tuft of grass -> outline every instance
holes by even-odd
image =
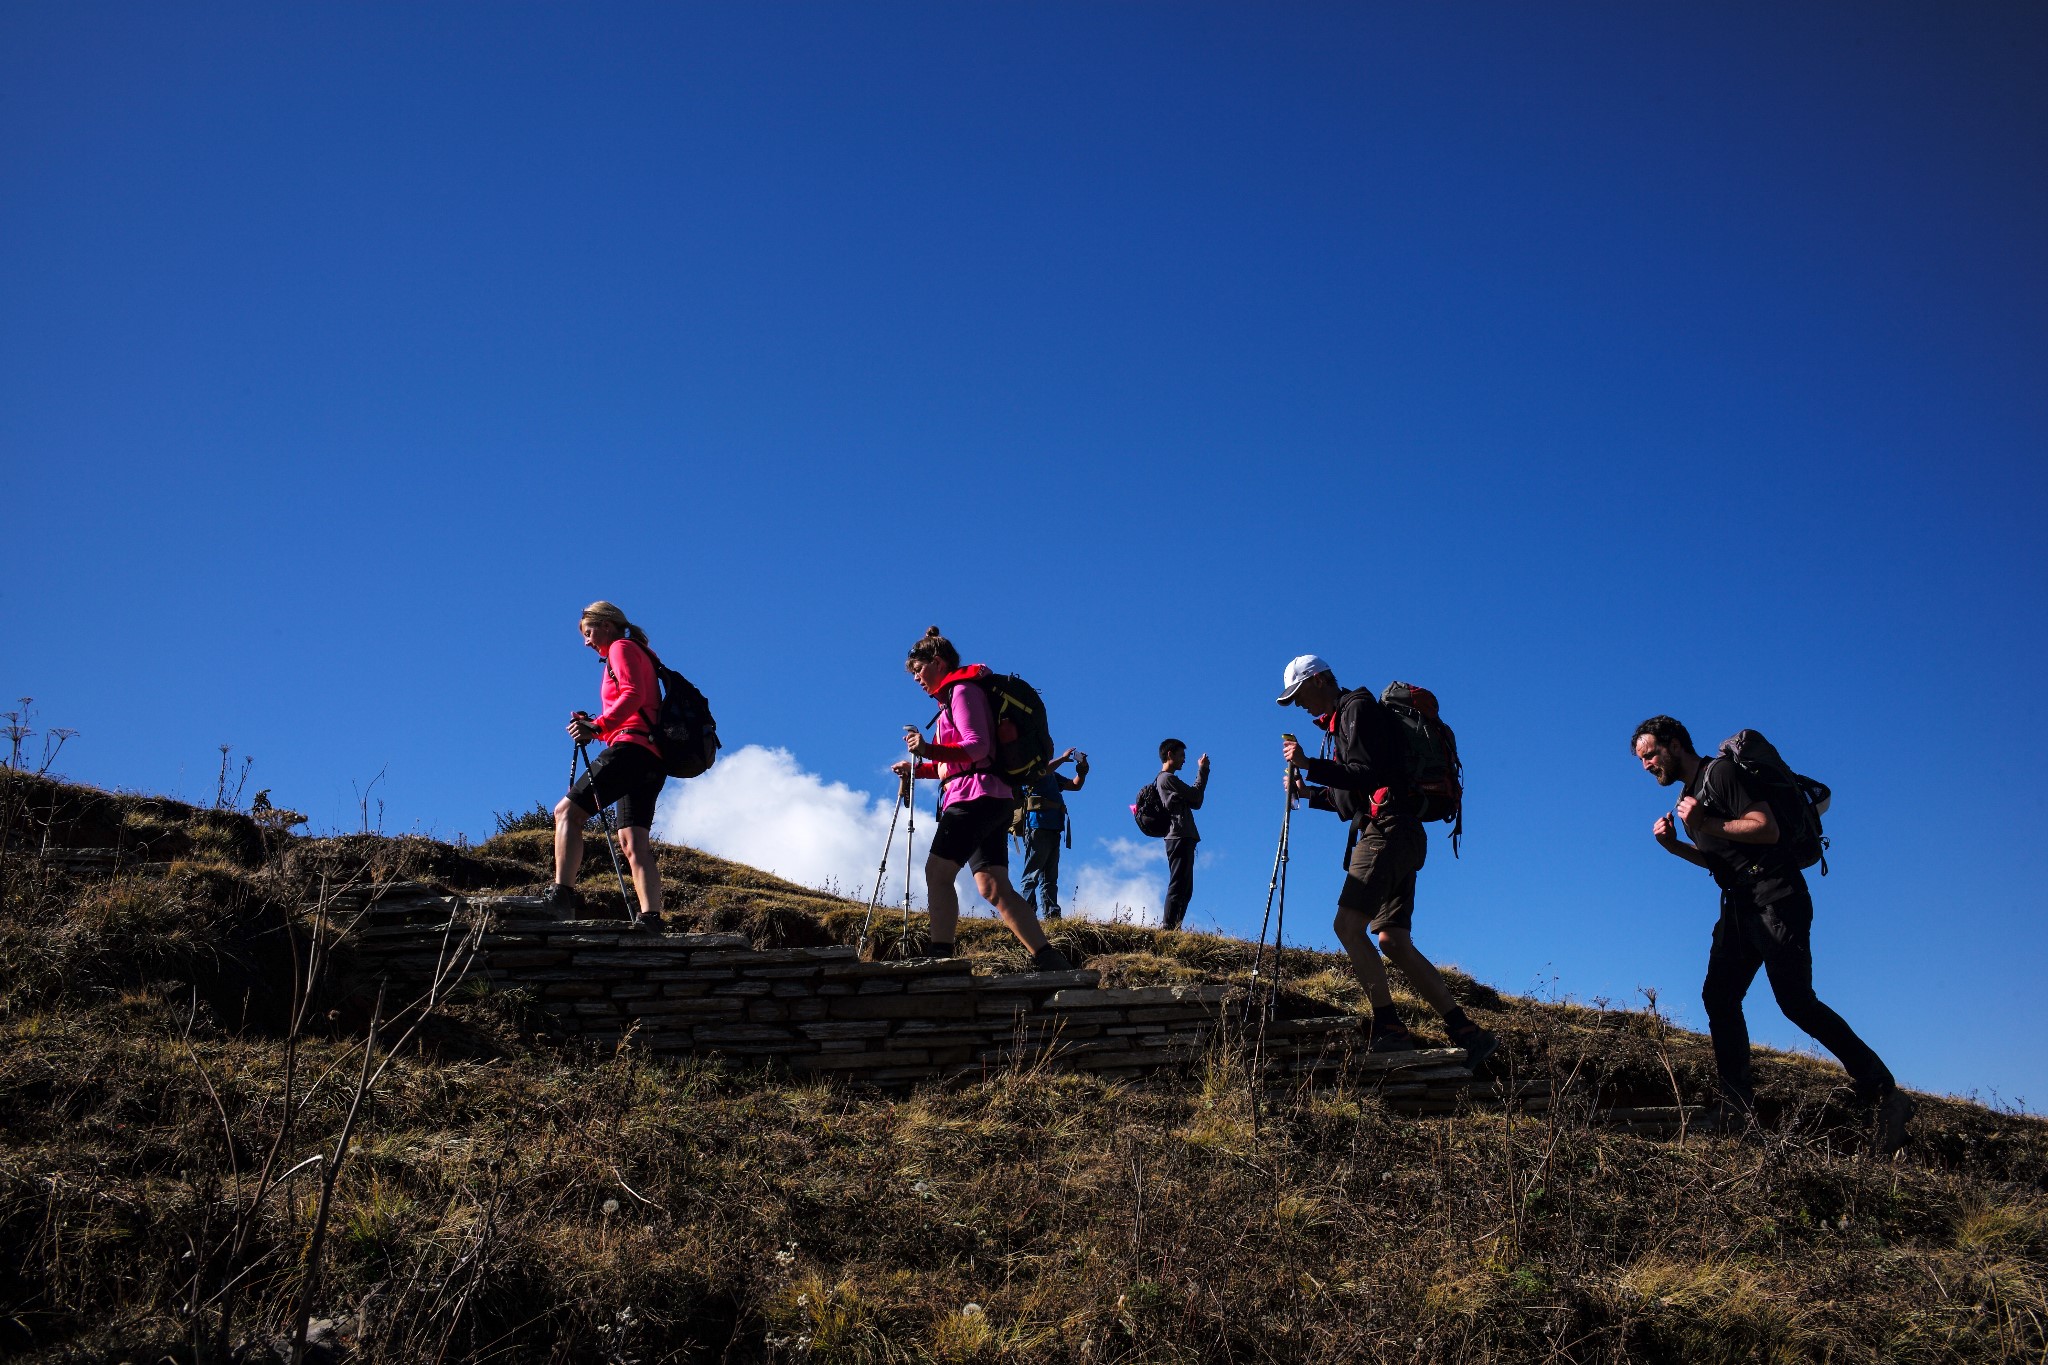
[[[1711,1255],[1690,1259],[1659,1255],[1645,1257],[1623,1273],[1618,1284],[1629,1304],[1641,1306],[1644,1335],[1667,1342],[1691,1361],[1738,1361],[1804,1357],[1808,1347],[1821,1344],[1818,1335],[1807,1329],[1812,1307],[1801,1302],[1801,1295],[1773,1286],[1765,1276],[1727,1257]]]
[[[1959,1249],[1971,1252],[2048,1254],[2048,1208],[2037,1201],[1985,1201],[1967,1205],[1956,1225],[1954,1240]]]

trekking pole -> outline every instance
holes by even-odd
[[[615,842],[614,815],[608,807],[600,806],[599,814],[602,827],[605,832],[605,843],[613,865],[620,889],[626,917],[630,921],[635,918],[634,902],[629,892]],[[581,756],[586,774],[593,768],[587,752],[587,743],[579,742],[577,746],[577,754]],[[575,767],[572,756],[572,787]],[[597,796],[593,787],[593,800]]]
[[[898,944],[907,943],[910,927],[912,883],[915,831],[914,768],[915,758],[910,775],[905,778],[906,802],[908,809],[906,836],[906,866],[904,882],[902,937]]]
[[[1257,1140],[1260,1126],[1260,1091],[1263,1081],[1263,1051],[1268,1022],[1274,1015],[1281,979],[1281,952],[1284,939],[1284,909],[1286,870],[1290,855],[1291,814],[1293,809],[1293,772],[1290,764],[1284,789],[1286,796],[1281,833],[1276,850],[1275,869],[1269,888],[1269,912],[1277,897],[1278,911],[1274,926],[1273,970],[1263,1006],[1259,1008],[1259,1020],[1254,1049],[1251,1077],[1254,1130]],[[1255,957],[1254,979],[1247,1003],[1247,1009],[1257,1007],[1258,984],[1257,979],[1259,957]],[[1262,958],[1264,947],[1264,924],[1257,954]]]
[[[1294,807],[1290,788],[1280,837],[1278,891],[1275,915],[1272,982],[1268,992],[1268,1016],[1273,1014],[1284,977],[1283,959],[1285,902],[1288,868],[1291,857],[1291,814]]]
[[[886,872],[889,856],[893,846],[893,838],[903,807],[909,804],[910,780],[907,773],[900,782],[897,800],[892,809],[891,823],[857,947],[857,954],[864,958],[867,952],[870,932]]]
[[[1269,881],[1269,888],[1251,975],[1251,990],[1246,1003],[1247,1018],[1258,996],[1268,928],[1271,923],[1275,900],[1284,885],[1284,869],[1288,856],[1288,844],[1293,804],[1293,768],[1288,764],[1283,789],[1286,799],[1282,828]],[[1278,944],[1275,948],[1275,970],[1278,963]]]

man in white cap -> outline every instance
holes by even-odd
[[[1340,814],[1351,825],[1345,853],[1346,876],[1333,926],[1373,1010],[1370,1047],[1374,1051],[1411,1050],[1419,1046],[1394,1004],[1381,954],[1392,960],[1414,988],[1441,1016],[1453,1045],[1464,1049],[1475,1068],[1498,1048],[1498,1038],[1466,1017],[1433,965],[1411,943],[1416,877],[1426,858],[1427,842],[1406,761],[1407,743],[1398,718],[1368,689],[1343,690],[1326,660],[1312,654],[1296,657],[1285,667],[1279,704],[1301,706],[1329,736],[1326,758],[1310,757],[1292,737],[1283,741],[1290,790],[1317,808]]]

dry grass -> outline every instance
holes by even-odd
[[[1791,1058],[1762,1067],[1777,1124],[1761,1142],[1651,1142],[1589,1127],[1572,1103],[1547,1120],[1477,1112],[1436,1121],[1399,1117],[1366,1092],[1341,1086],[1253,1096],[1227,1051],[1185,1077],[1135,1085],[1033,1070],[897,1097],[749,1072],[556,1050],[539,1042],[519,998],[468,991],[443,1010],[425,1044],[396,1059],[370,1103],[342,1180],[316,1308],[358,1360],[629,1361],[978,1361],[2041,1360],[2048,1343],[2048,1135],[2040,1122],[1929,1100],[1910,1160],[1885,1166],[1853,1154],[1830,1071]],[[318,1170],[295,1174],[247,1218],[248,1245],[230,1257],[227,1237],[285,1115],[280,1014],[258,998],[307,929],[293,907],[326,876],[423,876],[455,886],[533,885],[538,853],[515,834],[466,852],[420,841],[305,840],[210,847],[192,832],[178,863],[144,871],[74,875],[9,856],[0,873],[0,1247],[0,1352],[35,1361],[258,1359],[287,1330]],[[1468,1005],[1507,1035],[1518,1075],[1577,1075],[1602,1097],[1669,1102],[1672,1078],[1695,1098],[1710,1074],[1703,1041],[1645,1015],[1512,1001],[1460,980]],[[850,940],[861,909],[685,850],[668,850],[687,917],[819,941]],[[284,1165],[319,1153],[342,1124],[367,1012],[342,958],[305,1037]],[[1055,937],[1125,982],[1230,979],[1249,968],[1249,946],[1209,936],[1066,923]],[[1307,998],[1349,1005],[1349,982],[1329,958],[1289,954],[1289,981]],[[965,948],[995,964],[1015,956],[987,922],[969,923]],[[226,1353],[211,1333],[229,1283],[241,1305]],[[112,819],[131,798],[54,794]]]

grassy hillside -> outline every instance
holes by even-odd
[[[1551,1078],[1561,1096],[1544,1118],[1478,1111],[1435,1120],[1397,1116],[1360,1088],[1253,1090],[1231,1053],[1141,1084],[1029,1071],[904,1096],[552,1044],[523,994],[465,987],[425,1016],[377,998],[343,940],[319,943],[301,906],[344,883],[404,878],[462,890],[537,888],[547,877],[547,834],[518,832],[466,850],[415,838],[293,838],[238,815],[7,775],[0,800],[0,1356],[39,1361],[260,1360],[285,1351],[312,1261],[313,1359],[627,1362],[744,1360],[1857,1361],[2043,1360],[2048,1343],[2048,1125],[1951,1100],[1924,1101],[1915,1142],[1895,1164],[1864,1158],[1838,1070],[1797,1055],[1760,1062],[1769,1131],[1756,1140],[1646,1140],[1590,1121],[1596,1107],[1706,1099],[1713,1074],[1705,1041],[1651,1014],[1526,1002],[1453,977],[1467,1008],[1508,1040],[1500,1067],[1514,1079]],[[662,849],[672,908],[691,927],[744,930],[768,946],[852,941],[862,908],[683,848]],[[1244,978],[1251,945],[1208,936],[1069,922],[1053,938],[1117,985]],[[1298,995],[1357,1010],[1357,994],[1335,958],[1290,951],[1286,967]],[[1024,965],[995,924],[963,925],[962,948],[994,969]],[[584,889],[598,901],[611,871],[600,856]]]

